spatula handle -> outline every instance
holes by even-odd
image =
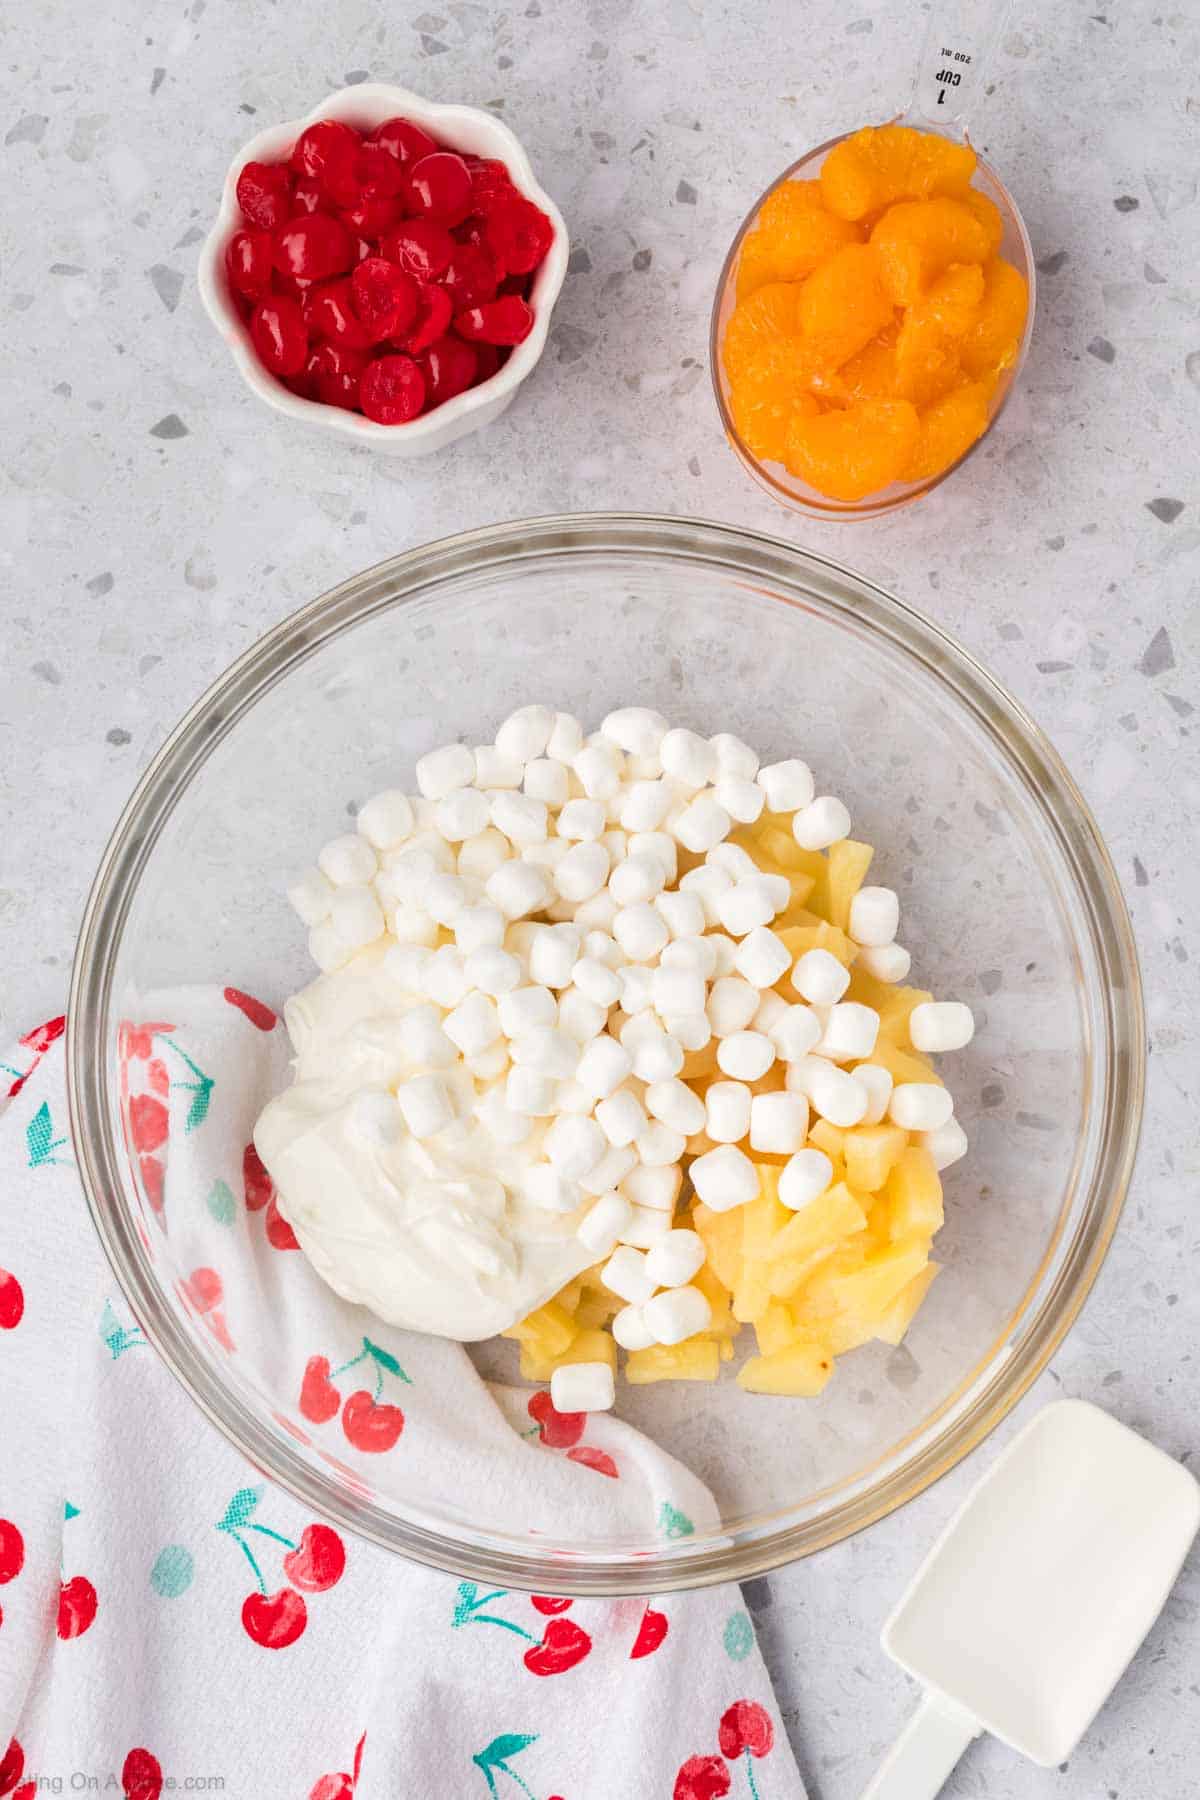
[[[934,1800],[968,1745],[982,1730],[975,1718],[950,1700],[929,1691],[868,1786],[863,1791],[861,1800]]]

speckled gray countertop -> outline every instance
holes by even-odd
[[[904,105],[918,9],[899,0],[522,0],[501,4],[214,0],[108,7],[33,0],[7,34],[0,158],[0,274],[6,423],[0,447],[0,1030],[22,1027],[61,1004],[81,904],[107,833],[137,774],[192,698],[265,628],[328,586],[391,552],[471,523],[558,510],[648,506],[756,525],[850,562],[959,633],[1046,726],[1089,794],[1127,890],[1143,956],[1152,1043],[1150,1101],[1136,1187],[1097,1292],[1038,1392],[1092,1397],[1181,1457],[1195,1449],[1200,1408],[1197,1158],[1196,715],[1200,627],[1200,206],[1200,14],[1171,0],[1017,2],[1003,37],[978,137],[1022,203],[1041,269],[1041,313],[1024,381],[996,431],[966,469],[917,509],[872,526],[817,527],[780,512],[746,480],[719,436],[705,364],[710,293],[731,233],[758,190],[804,147]],[[195,252],[230,155],[251,132],[367,75],[500,110],[521,136],[571,226],[575,253],[545,362],[505,421],[424,464],[390,463],[291,433],[244,393],[195,296]],[[943,1522],[1037,1396],[967,1466],[865,1536],[748,1588],[792,1737],[815,1800],[851,1800],[911,1705],[910,1686],[876,1648],[878,1623]],[[1137,1665],[1067,1768],[1038,1772],[987,1740],[970,1751],[948,1792],[1005,1799],[1180,1800],[1197,1792],[1200,1561],[1194,1556]]]

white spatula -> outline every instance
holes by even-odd
[[[1062,1401],[1040,1411],[968,1497],[884,1627],[882,1642],[887,1653],[927,1688],[922,1704],[863,1795],[863,1800],[933,1800],[971,1740],[984,1729],[1043,1767],[1066,1761],[1129,1663],[1164,1604],[1200,1524],[1200,1486],[1187,1470],[1103,1411],[1080,1401]]]

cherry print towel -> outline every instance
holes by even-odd
[[[96,1244],[77,1180],[67,1127],[61,1018],[30,1032],[0,1060],[0,1800],[85,1790],[147,1800],[172,1791],[219,1793],[228,1800],[720,1800],[805,1800],[738,1588],[653,1599],[584,1601],[491,1588],[424,1570],[332,1529],[246,1464],[187,1398],[146,1343]],[[292,1401],[279,1424],[366,1492],[384,1487],[402,1457],[404,1483],[435,1505],[487,1490],[509,1525],[583,1536],[601,1518],[679,1538],[712,1517],[708,1492],[675,1461],[612,1417],[556,1414],[546,1393],[484,1385],[459,1346],[392,1330],[333,1296],[306,1266],[249,1143],[254,1116],[287,1064],[283,1028],[261,1002],[230,988],[165,993],[122,1030],[122,1070],[129,1130],[192,1317],[251,1376]]]

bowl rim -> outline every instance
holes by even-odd
[[[556,516],[480,527],[400,554],[338,585],[271,629],[232,664],[194,704],[145,770],[110,837],[86,904],[71,977],[66,1052],[70,1125],[88,1208],[110,1265],[136,1318],[176,1379],[233,1446],[303,1504],[349,1531],[421,1564],[518,1589],[597,1595],[667,1592],[753,1577],[837,1542],[908,1502],[957,1464],[999,1424],[1041,1373],[1078,1315],[1104,1260],[1123,1206],[1137,1148],[1145,1086],[1145,1030],[1136,946],[1119,880],[1090,810],[1058,754],[1025,710],[953,637],[912,607],[833,561],[753,530],[675,516],[612,513]],[[114,962],[140,873],[175,806],[212,751],[264,692],[347,626],[436,591],[449,580],[538,556],[565,558],[602,551],[708,564],[804,590],[810,607],[816,581],[830,610],[874,631],[945,683],[1006,756],[1041,813],[1075,892],[1099,974],[1094,1062],[1104,1078],[1090,1176],[1070,1242],[1063,1244],[1068,1205],[1079,1186],[1078,1157],[1051,1240],[1021,1302],[988,1352],[928,1417],[866,1468],[792,1509],[784,1525],[768,1520],[695,1546],[686,1537],[642,1553],[549,1549],[539,1556],[493,1535],[469,1541],[326,1485],[289,1441],[271,1431],[196,1349],[178,1317],[162,1301],[129,1211],[121,1206],[122,1175],[105,1067]]]
[[[721,313],[742,245],[769,196],[862,127],[855,126],[810,149],[781,172],[759,195],[737,228],[723,262],[715,290],[709,325],[709,369],[715,402],[724,436],[742,465],[771,497],[794,512],[827,522],[862,521],[885,517],[915,503],[940,486],[986,441],[1004,411],[1022,373],[1031,343],[1037,300],[1037,276],[1035,255],[1026,224],[1013,196],[990,163],[977,153],[977,166],[1003,198],[1023,252],[1029,301],[1017,355],[982,434],[942,471],[921,481],[889,484],[896,492],[886,489],[855,502],[842,502],[822,496],[814,488],[798,495],[746,446],[736,428],[725,393],[721,361]],[[901,124],[931,135],[945,135],[903,113],[891,116],[884,124]]]
[[[204,308],[226,345],[245,384],[264,403],[288,418],[361,444],[392,448],[427,443],[430,449],[475,412],[509,400],[540,360],[548,337],[551,316],[565,280],[570,250],[563,214],[537,180],[529,156],[509,125],[485,110],[461,104],[433,102],[397,84],[366,82],[333,91],[301,117],[264,127],[236,151],[226,173],[216,217],[199,251],[196,278]],[[248,161],[281,155],[310,124],[329,117],[358,124],[365,113],[379,110],[381,119],[401,112],[453,143],[455,130],[467,124],[493,139],[494,153],[507,164],[517,189],[546,213],[554,226],[555,239],[535,275],[530,301],[534,311],[534,328],[494,375],[429,412],[400,425],[386,425],[354,413],[295,395],[263,369],[253,352],[242,320],[227,291],[223,268],[225,248],[238,225],[237,178]]]

